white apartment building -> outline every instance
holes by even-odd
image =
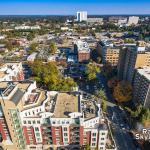
[[[38,25],[32,26],[20,25],[22,26],[17,26],[16,25],[15,30],[37,30],[42,28]]]
[[[134,102],[137,104],[141,104],[146,107],[149,108],[150,108],[150,67],[146,67],[146,66],[144,67],[136,70],[136,71],[133,84],[134,91],[133,96]]]
[[[77,20],[78,22],[87,21],[87,12],[85,11],[80,11],[78,12],[77,13]]]
[[[139,20],[139,17],[137,16],[132,16],[128,18],[128,23],[129,27],[131,25],[137,25]]]

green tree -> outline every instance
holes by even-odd
[[[42,61],[38,60],[34,61],[36,62],[30,63],[30,65],[33,75],[34,79],[42,86],[49,90],[54,90],[58,91],[56,90],[63,91],[68,91],[72,90],[73,87],[76,87],[76,84],[72,78],[65,78],[61,76],[59,70],[57,68],[56,64],[52,62],[48,63],[43,63]]]
[[[106,99],[106,95],[104,91],[105,90],[100,89],[100,90],[96,92],[96,97],[103,99],[101,100],[106,100],[107,98]]]
[[[100,89],[100,90],[96,92],[96,97],[100,99],[101,101],[101,107],[104,113],[105,112],[107,111],[107,104],[106,99],[107,101],[106,95],[104,91],[105,90]]]
[[[100,67],[99,67],[94,63],[90,63],[86,65],[86,72],[87,78],[89,81],[94,80],[97,78],[96,76],[99,71],[100,73]]]
[[[38,45],[37,43],[32,43],[29,48],[29,52],[28,50],[29,54],[30,54],[36,51],[36,49]]]
[[[51,54],[55,54],[57,50],[56,44],[53,42],[51,42],[49,48],[50,48],[50,52]]]

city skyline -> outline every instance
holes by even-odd
[[[143,0],[142,2],[139,0],[134,0],[131,2],[128,0],[120,0],[122,1],[116,0],[112,2],[112,0],[105,0],[107,1],[101,0],[86,0],[86,4],[84,0],[72,0],[71,2],[68,0],[64,0],[63,2],[59,0],[54,0],[56,1],[50,0],[29,0],[1,0],[0,5],[0,15],[75,15],[77,10],[78,11],[87,11],[89,15],[112,15],[110,14],[116,15],[126,14],[125,15],[133,14],[137,15],[142,14],[150,14],[150,2],[147,0]]]

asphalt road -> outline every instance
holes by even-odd
[[[133,142],[133,140],[131,136],[130,136],[128,132],[129,132],[129,128],[130,128],[127,122],[125,121],[127,120],[126,117],[127,117],[125,112],[121,109],[120,109],[118,105],[116,105],[115,100],[114,100],[108,87],[107,86],[106,81],[103,75],[99,74],[98,77],[99,81],[96,84],[96,89],[95,86],[92,84],[87,86],[84,81],[79,83],[79,88],[81,92],[85,93],[89,93],[89,95],[92,93],[94,93],[94,91],[99,89],[102,88],[103,88],[106,94],[107,98],[107,105],[108,119],[110,122],[113,130],[113,134],[115,142],[116,142],[117,150],[137,150]]]
[[[107,86],[105,78],[101,75],[98,75],[99,79],[103,85],[108,101],[107,104],[108,118],[111,123],[113,131],[113,134],[116,144],[118,150],[136,150],[136,148],[131,137],[128,132],[130,127],[129,126],[127,122],[125,121],[127,116],[126,116],[125,112],[116,105],[114,100],[112,96],[108,87]]]

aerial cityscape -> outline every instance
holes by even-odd
[[[0,3],[0,150],[150,150],[150,2],[147,0],[142,1],[138,0],[129,1],[109,0],[103,1],[93,0],[71,0],[57,1],[49,0],[2,0]]]

